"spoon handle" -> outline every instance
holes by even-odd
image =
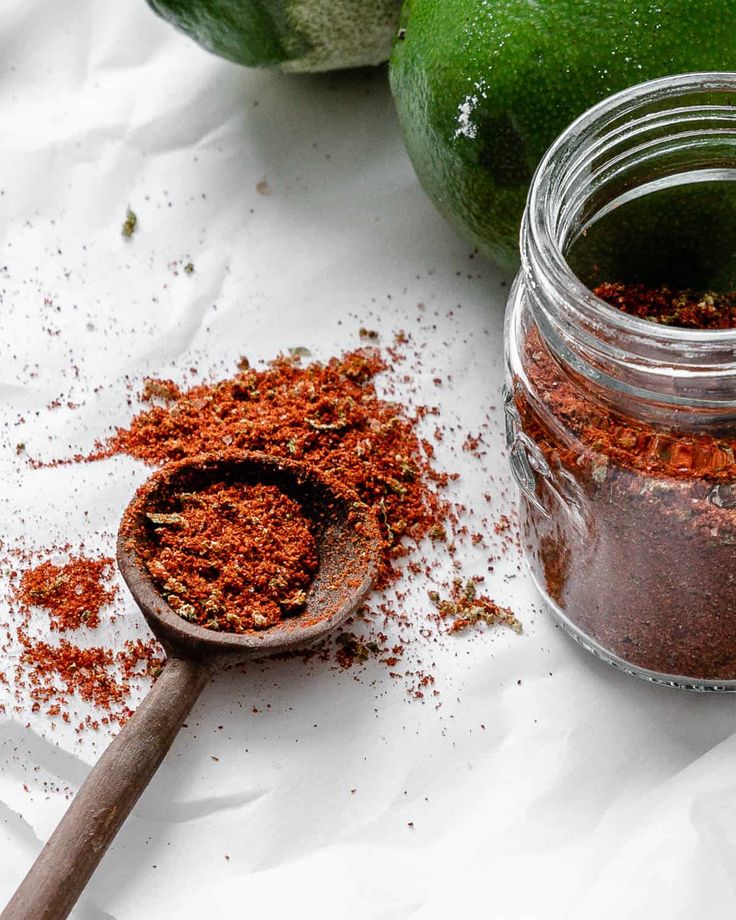
[[[109,746],[78,791],[71,805],[0,917],[0,920],[65,920],[114,837],[162,761],[208,678],[209,667],[201,662],[175,657],[168,660],[160,676],[136,712]]]

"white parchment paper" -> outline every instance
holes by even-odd
[[[361,325],[379,330],[384,344],[403,328],[424,357],[405,398],[438,404],[451,431],[438,452],[438,465],[461,473],[455,495],[491,519],[511,510],[514,494],[502,454],[502,316],[508,280],[471,253],[437,214],[415,181],[396,126],[384,70],[301,78],[241,69],[210,57],[155,18],[142,0],[53,2],[5,0],[0,19],[0,395],[0,511],[4,546],[43,547],[57,540],[110,553],[120,512],[147,470],[128,458],[52,469],[30,470],[15,446],[24,441],[29,455],[52,458],[83,450],[130,418],[129,399],[149,373],[188,381],[190,365],[209,378],[230,374],[239,356],[265,360],[292,346],[308,347],[318,359],[358,346]],[[416,653],[435,675],[440,697],[416,701],[374,661],[354,671],[280,661],[217,676],[90,884],[74,915],[85,920],[222,917],[394,920],[455,917],[539,920],[724,916],[736,908],[736,719],[731,698],[696,696],[649,686],[614,672],[579,650],[548,622],[513,551],[488,572],[484,554],[467,551],[465,574],[486,574],[489,593],[516,609],[524,634],[499,629],[441,637]],[[110,736],[76,733],[14,709],[10,698],[0,728],[0,904],[9,898]],[[144,631],[134,606],[122,595],[120,617],[98,637],[115,644]],[[427,586],[417,579],[405,583],[407,609],[421,617]],[[464,435],[482,431],[488,449],[480,459],[461,450]],[[137,212],[140,227],[130,242],[119,234],[128,204]]]

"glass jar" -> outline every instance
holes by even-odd
[[[677,329],[619,312],[591,293],[597,283],[618,282],[703,291],[736,291],[736,74],[687,74],[644,83],[609,98],[581,117],[555,142],[536,171],[521,232],[521,268],[510,295],[506,327],[507,381],[505,407],[510,464],[521,491],[520,515],[524,552],[537,585],[555,619],[588,650],[631,674],[673,686],[705,690],[736,689],[736,330]]]

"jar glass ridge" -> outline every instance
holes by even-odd
[[[530,192],[521,235],[521,268],[510,295],[506,327],[508,383],[505,404],[511,466],[520,487],[523,543],[532,573],[552,613],[579,642],[613,664],[645,678],[694,689],[736,689],[736,329],[701,330],[662,325],[617,311],[596,297],[591,288],[604,281],[723,291],[736,291],[736,73],[685,74],[635,86],[604,101],[577,120],[550,149],[537,171]]]

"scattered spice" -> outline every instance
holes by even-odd
[[[486,595],[479,595],[477,582],[472,579],[465,581],[459,578],[454,580],[449,598],[444,600],[436,590],[428,592],[429,598],[437,609],[441,619],[450,621],[449,632],[454,633],[465,629],[479,622],[483,622],[488,625],[505,624],[520,634],[521,624],[509,608],[502,607]]]
[[[38,711],[43,704],[50,704],[48,715],[61,716],[64,721],[70,721],[68,706],[69,696],[75,694],[82,700],[106,712],[102,720],[103,724],[115,722],[122,725],[133,713],[127,703],[130,697],[132,679],[157,674],[164,663],[156,642],[128,642],[123,650],[116,654],[111,648],[98,646],[80,647],[63,637],[58,645],[30,638],[21,627],[17,633],[23,649],[16,672],[16,684],[21,689],[28,684],[33,711]],[[79,725],[79,731],[86,727],[97,728],[97,723]],[[142,662],[144,666],[143,672],[138,667]]]
[[[265,629],[286,617],[299,614],[306,604],[307,590],[318,565],[317,547],[311,524],[296,501],[272,485],[215,483],[196,493],[182,493],[174,498],[175,511],[147,514],[153,533],[151,542],[140,547],[149,574],[173,610],[184,618],[209,629],[240,633],[253,629]]]
[[[122,225],[121,232],[123,236],[128,239],[132,238],[137,228],[137,215],[128,206],[127,210],[126,217]]]
[[[115,659],[112,649],[99,647],[80,648],[62,637],[58,646],[41,641],[35,641],[26,636],[21,636],[24,649],[20,662],[31,667],[30,681],[34,687],[33,695],[36,700],[50,701],[58,692],[53,685],[53,677],[61,678],[67,693],[77,692],[82,699],[107,709],[112,705],[123,703],[125,690],[112,676],[110,671]]]
[[[89,716],[76,727],[78,731],[113,723],[123,724],[132,713],[128,704],[134,689],[143,680],[156,678],[163,663],[162,651],[155,640],[127,640],[119,651],[103,646],[78,645],[72,638],[82,632],[87,636],[100,625],[102,610],[112,605],[119,591],[112,581],[113,562],[111,558],[71,554],[65,564],[58,564],[47,559],[14,573],[17,583],[10,596],[20,617],[13,632],[18,651],[13,684],[18,711],[27,706],[33,713],[43,710],[47,716],[71,722],[73,696],[105,712],[100,721]],[[50,629],[64,634],[56,645],[30,634],[30,627],[38,625],[32,612],[39,608],[48,612]]]
[[[524,367],[536,398],[530,400],[522,384],[514,389],[523,432],[538,446],[566,502],[561,502],[542,486],[537,493],[546,515],[523,502],[522,533],[534,573],[558,608],[585,634],[609,652],[638,667],[663,674],[702,679],[736,679],[736,611],[732,589],[736,547],[736,438],[685,431],[652,424],[623,414],[597,398],[589,386],[563,370],[536,329],[529,334],[523,348]],[[668,287],[649,292],[640,286],[604,285],[595,290],[625,312],[648,319],[686,324],[700,314],[705,328],[724,328],[734,295],[673,294]],[[720,320],[713,321],[711,305],[721,310]]]
[[[100,621],[100,610],[113,602],[118,588],[109,582],[114,563],[112,558],[90,558],[83,556],[73,556],[65,565],[59,565],[46,561],[25,571],[15,598],[27,607],[41,607],[49,613],[51,629],[63,632],[85,626],[96,628]]]
[[[371,640],[366,640],[351,632],[341,632],[337,637],[338,652],[337,657],[338,662],[344,667],[350,667],[356,662],[361,663],[380,654],[381,648],[378,642]]]

